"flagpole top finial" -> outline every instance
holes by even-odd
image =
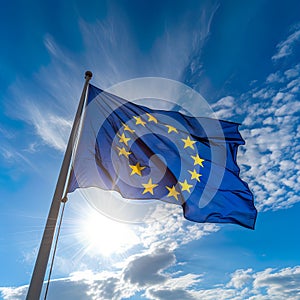
[[[93,75],[91,71],[86,71],[85,74],[85,79],[91,80],[89,79],[91,79]]]

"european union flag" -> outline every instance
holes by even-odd
[[[246,183],[239,178],[239,168],[236,162],[238,146],[245,143],[238,130],[238,124],[214,119],[190,117],[174,111],[155,110],[129,102],[121,98],[89,85],[85,115],[79,140],[73,164],[68,192],[73,192],[76,188],[91,187],[96,187],[107,190],[118,191],[124,198],[133,199],[156,199],[181,205],[183,209],[185,218],[197,222],[230,223],[238,224],[249,228],[254,228],[257,213],[253,201],[253,196]]]

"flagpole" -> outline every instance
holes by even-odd
[[[76,133],[77,126],[79,123],[82,113],[89,81],[92,77],[92,72],[86,70],[85,75],[85,82],[78,107],[70,135],[66,150],[61,167],[55,191],[53,197],[44,231],[39,250],[29,287],[26,300],[39,300],[47,267],[49,257],[56,226],[59,211],[69,171],[72,154],[73,143]]]

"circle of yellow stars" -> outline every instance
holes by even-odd
[[[166,190],[168,191],[167,198],[174,198],[179,202],[178,196],[184,192],[191,194],[192,190],[197,182],[201,181],[200,177],[203,175],[199,172],[200,168],[204,168],[203,164],[205,160],[199,156],[196,145],[197,141],[193,140],[190,135],[186,134],[186,138],[180,138],[181,135],[180,130],[171,125],[159,122],[157,118],[150,113],[146,113],[146,115],[140,116],[133,116],[132,122],[133,120],[134,125],[139,126],[146,127],[146,125],[152,123],[164,126],[168,135],[173,135],[172,138],[180,139],[182,143],[183,149],[192,149],[196,154],[188,156],[193,160],[193,170],[187,170],[187,177],[184,181],[180,181],[174,186],[165,186]],[[143,172],[146,167],[137,162],[136,164],[130,164],[129,157],[132,153],[128,144],[131,139],[130,134],[134,134],[135,132],[132,125],[122,123],[122,133],[117,133],[119,145],[116,147],[119,157],[124,156],[128,161],[129,170],[131,171],[130,176],[143,176]],[[159,187],[159,183],[155,183],[154,179],[150,177],[148,182],[141,183],[141,187],[143,187],[142,195],[149,193],[153,196],[155,195],[155,189]],[[149,128],[149,132],[151,132],[151,128]],[[197,165],[199,170],[196,170]]]

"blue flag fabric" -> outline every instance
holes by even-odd
[[[118,191],[125,199],[156,199],[181,205],[183,209],[185,218],[196,222],[233,223],[249,228],[254,229],[257,213],[253,201],[253,196],[246,183],[241,180],[239,176],[240,171],[236,161],[238,146],[245,144],[238,130],[239,124],[214,119],[190,117],[174,111],[154,110],[144,106],[138,105],[104,91],[92,85],[89,85],[85,114],[81,132],[73,162],[68,192],[73,192],[76,188],[96,187],[106,190]]]

